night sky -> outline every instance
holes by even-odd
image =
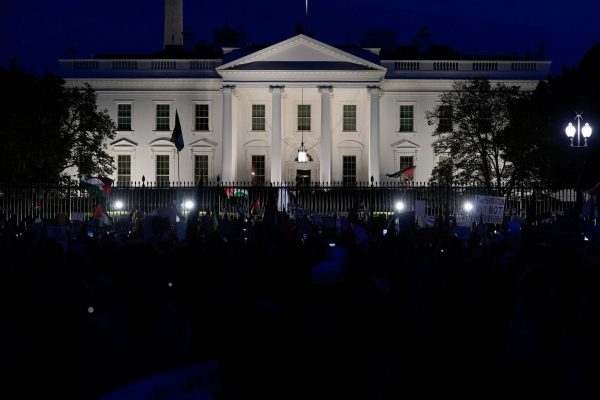
[[[600,14],[600,2],[596,0],[577,0],[566,2],[554,2],[535,0],[505,0],[501,2],[484,2],[480,0],[406,0],[402,1],[382,0],[309,0],[308,31],[312,31],[317,39],[333,44],[359,43],[362,32],[374,29],[388,29],[396,31],[398,44],[408,44],[422,26],[428,26],[432,32],[432,41],[437,44],[448,44],[464,54],[516,55],[523,56],[528,50],[533,54],[543,43],[546,59],[553,61],[553,73],[558,74],[563,66],[575,66],[587,50],[600,40],[600,29],[597,24]],[[85,58],[104,53],[125,53],[154,51],[162,49],[164,0],[56,0],[2,0],[3,10],[0,14],[0,65],[7,67],[11,58],[18,58],[20,67],[37,73],[58,71],[57,59],[73,56]],[[184,0],[184,23],[186,31],[195,33],[194,41],[212,41],[212,31],[225,25],[246,30],[248,41],[255,43],[271,43],[293,36],[295,23],[304,22],[304,0],[216,1]]]

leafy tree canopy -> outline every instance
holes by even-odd
[[[2,149],[0,160],[0,182],[43,182],[54,183],[67,179],[75,174],[108,175],[113,172],[113,160],[107,151],[107,141],[114,138],[116,128],[106,110],[98,110],[95,91],[88,85],[80,88],[69,88],[61,78],[50,75],[39,78],[13,67],[9,70],[0,69],[0,84],[3,89],[3,94],[0,98],[0,114],[3,122],[0,126],[0,145]]]
[[[432,179],[432,183],[449,184],[474,184],[498,188],[513,184],[525,174],[516,162],[523,155],[515,150],[515,146],[522,146],[523,138],[518,135],[511,134],[511,119],[517,114],[518,104],[526,101],[525,94],[516,87],[499,84],[493,85],[486,79],[475,79],[470,81],[455,81],[452,90],[442,93],[438,106],[426,114],[429,125],[435,125],[434,136],[436,140],[433,145],[435,154],[444,157],[443,161],[434,168]]]

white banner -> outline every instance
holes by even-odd
[[[482,217],[484,223],[501,224],[504,216],[505,197],[481,196],[477,195],[475,198],[475,208],[473,212],[473,217],[478,219]]]

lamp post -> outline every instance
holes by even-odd
[[[592,127],[587,123],[581,128],[582,113],[576,113],[577,128],[570,122],[565,129],[565,133],[570,140],[570,146],[573,148],[583,148],[587,147],[587,139],[592,135]],[[581,176],[582,172],[581,159],[581,155],[578,159],[577,183],[576,206],[577,213],[581,208],[582,203],[581,184]],[[577,141],[575,145],[574,141],[575,134],[577,134]],[[583,145],[581,142],[581,138],[583,135]]]
[[[567,136],[570,140],[571,147],[587,147],[587,139],[591,136],[592,132],[591,126],[587,122],[582,129],[581,127],[582,113],[577,113],[575,119],[577,119],[577,128],[575,128],[571,122],[568,125],[565,130]],[[575,134],[577,134],[577,144],[575,145],[573,141]],[[583,146],[581,143],[581,136],[583,136],[584,140]]]

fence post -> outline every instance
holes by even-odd
[[[71,200],[71,185],[69,181],[67,188],[67,204],[68,220],[70,223],[72,215]]]

